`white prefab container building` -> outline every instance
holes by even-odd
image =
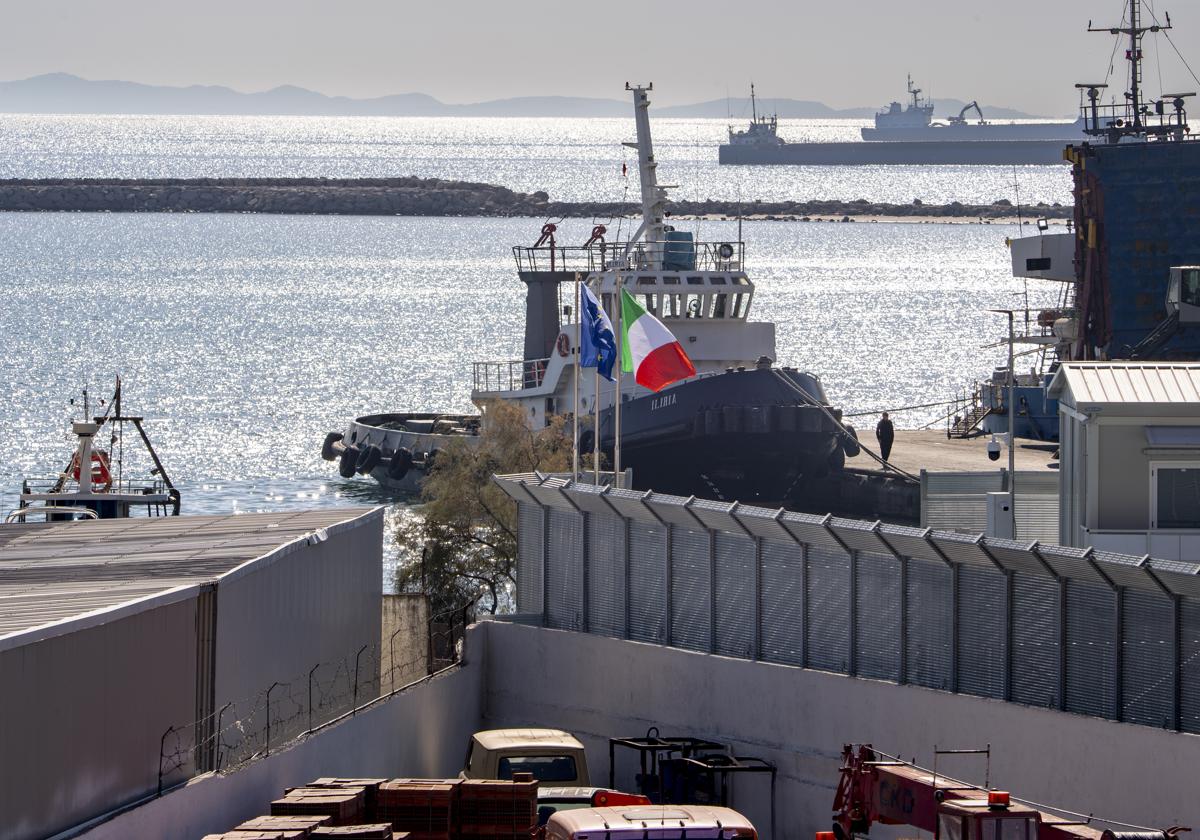
[[[1062,544],[1167,559],[1200,560],[1200,363],[1134,362],[1095,362],[1062,364],[1051,384],[1050,396],[1060,401],[1060,540]]]
[[[223,768],[263,750],[262,727],[270,720],[280,745],[306,687],[302,678],[316,663],[354,663],[356,651],[380,642],[382,509],[343,508],[313,511],[0,525],[0,840],[43,837],[74,828],[221,764]],[[359,674],[365,692],[378,693],[378,675]],[[324,698],[335,675],[332,670],[316,676]],[[361,668],[378,668],[377,659],[361,657]]]

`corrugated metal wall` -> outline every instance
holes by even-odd
[[[544,514],[544,508],[530,502],[521,502],[518,506],[518,554],[516,595],[518,611],[524,613],[540,613],[543,608],[543,560],[545,533],[542,518]]]
[[[162,746],[162,735],[172,726],[195,720],[197,651],[197,602],[194,594],[181,601],[66,634],[0,652],[0,812],[0,839],[47,837],[157,789],[161,745],[169,757],[164,767],[169,785],[188,777],[194,769],[190,756],[178,749],[193,744],[190,731]]]
[[[1114,555],[1082,558],[1077,549],[989,540],[896,527],[894,546],[886,526],[864,527],[862,523],[803,518],[796,530],[754,510],[763,520],[736,523],[729,507],[714,503],[696,507],[696,528],[600,512],[588,512],[586,542],[577,516],[555,508],[545,520],[550,601],[547,625],[568,628],[586,598],[590,631],[706,652],[849,674],[1200,733],[1200,598],[1165,594],[1158,578],[1138,577],[1141,588],[1120,587],[1093,571],[1113,562],[1114,576],[1144,575],[1142,560]],[[541,569],[541,539],[522,535],[520,569]],[[662,514],[679,518],[684,500],[672,501]],[[522,510],[522,523],[538,523],[536,516]],[[813,534],[815,541],[807,542],[791,534]],[[871,541],[885,551],[866,550]]]

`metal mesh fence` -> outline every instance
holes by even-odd
[[[610,512],[595,506],[585,514],[522,503],[519,537],[518,591],[539,594],[544,581],[547,625],[737,657],[812,668],[1004,700],[1200,734],[1200,565],[1094,553],[1084,550],[842,520],[620,491]]]

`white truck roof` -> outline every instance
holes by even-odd
[[[584,745],[576,738],[563,730],[531,728],[513,728],[481,731],[474,733],[473,738],[485,750],[496,750],[518,748],[571,749],[582,750]]]
[[[753,825],[738,812],[725,807],[682,805],[636,805],[559,811],[552,815],[547,825],[547,837],[559,840],[566,838],[585,840],[590,834],[597,834],[597,840],[639,840],[643,838],[666,837],[679,838],[683,829],[690,840],[731,840],[735,838],[753,838],[757,836]]]

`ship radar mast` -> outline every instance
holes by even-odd
[[[752,118],[753,123],[757,123],[757,119],[756,102],[754,84],[752,81],[750,86],[751,90]]]
[[[1173,28],[1169,14],[1164,13],[1165,23],[1160,24],[1151,9],[1152,24],[1144,25],[1142,14],[1142,0],[1130,0],[1128,21],[1122,20],[1120,25],[1109,27],[1095,27],[1090,20],[1087,31],[1107,33],[1116,36],[1128,36],[1125,57],[1129,65],[1128,88],[1125,93],[1125,104],[1104,106],[1097,104],[1102,91],[1107,85],[1103,83],[1077,84],[1076,88],[1086,92],[1088,103],[1083,109],[1086,134],[1107,137],[1110,142],[1118,142],[1122,136],[1136,135],[1180,138],[1187,132],[1186,114],[1183,100],[1195,93],[1163,94],[1163,98],[1154,102],[1153,113],[1159,117],[1157,126],[1150,124],[1151,107],[1143,104],[1142,77],[1142,41],[1145,34],[1163,32]],[[1167,101],[1175,109],[1173,114],[1166,114]]]
[[[625,249],[626,259],[637,242],[642,238],[647,243],[651,267],[661,268],[663,242],[665,238],[665,207],[667,200],[667,187],[658,185],[656,173],[657,164],[654,157],[649,118],[649,101],[648,94],[653,88],[652,84],[645,86],[632,86],[626,82],[626,89],[632,93],[634,106],[637,143],[624,143],[628,147],[636,149],[638,153],[643,219],[638,229],[631,237]]]

